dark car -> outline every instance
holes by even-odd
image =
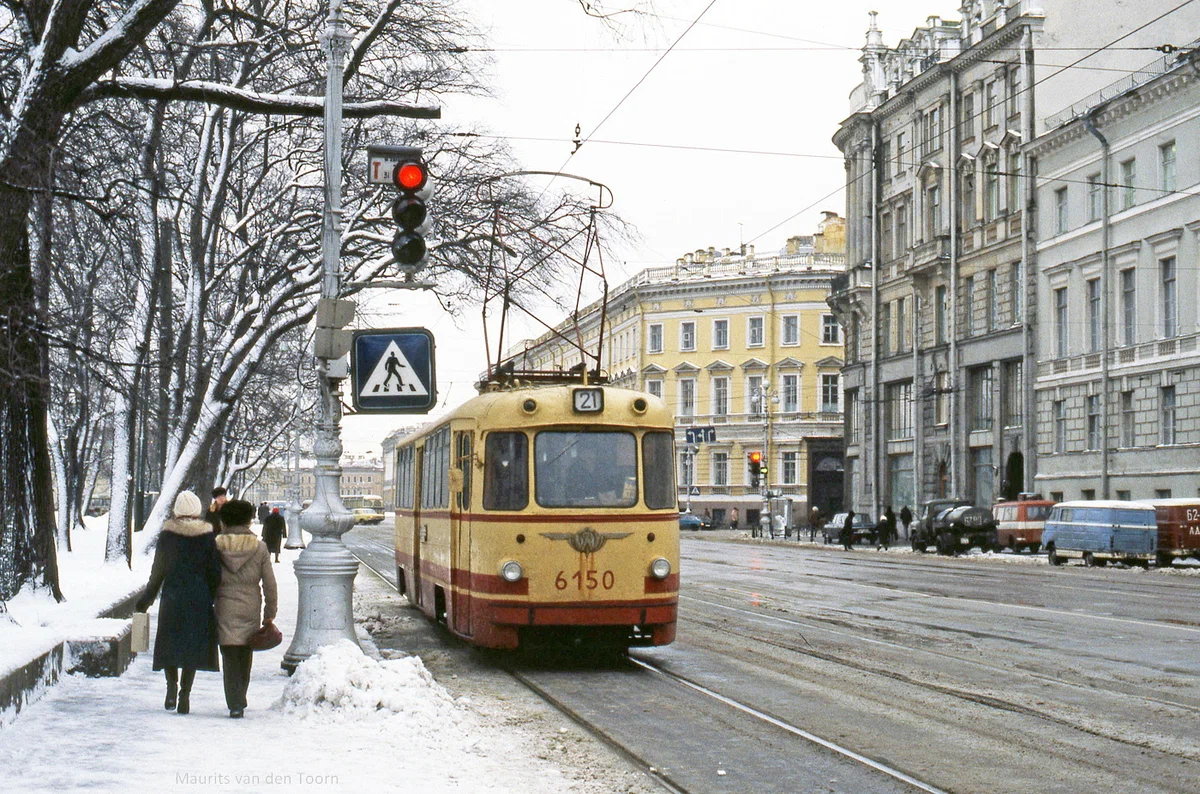
[[[703,529],[711,529],[711,521],[708,519],[689,512],[682,512],[679,517],[679,526],[681,530],[686,530],[697,531]]]
[[[926,501],[921,506],[915,521],[910,528],[910,538],[913,551],[924,553],[929,545],[937,545],[939,532],[938,517],[954,508],[973,505],[969,500],[951,498],[946,498]]]
[[[876,525],[866,513],[856,513],[852,521],[852,544],[861,542],[874,543],[876,538]],[[840,543],[847,512],[835,514],[824,526],[823,535],[825,543]]]

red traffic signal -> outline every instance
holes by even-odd
[[[393,180],[397,187],[406,191],[417,191],[425,186],[428,176],[424,163],[410,161],[397,164],[393,174]]]
[[[758,487],[762,468],[763,454],[758,451],[748,453],[748,460],[750,479],[750,485],[753,487]]]
[[[749,453],[749,459],[752,465],[760,465],[762,461],[762,452],[757,451]]]

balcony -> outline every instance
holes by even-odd
[[[919,244],[913,248],[911,272],[915,274],[934,269],[938,266],[949,261],[950,257],[950,237],[946,234],[941,234],[929,241]]]

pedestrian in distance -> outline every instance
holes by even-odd
[[[822,515],[819,506],[814,505],[810,511],[809,516],[809,520],[810,542],[815,542],[816,535],[819,530],[822,523]]]
[[[877,550],[890,548],[890,542],[895,539],[896,529],[896,516],[890,504],[886,509],[879,528],[877,542]]]
[[[257,509],[257,518],[260,525],[265,525],[266,519],[271,514],[271,509],[266,501],[261,501]]]
[[[263,625],[272,623],[277,613],[277,587],[267,545],[251,532],[250,525],[254,516],[254,506],[247,501],[234,499],[227,502],[221,507],[220,517],[223,529],[216,542],[222,566],[221,582],[216,595],[217,634],[222,660],[226,703],[231,718],[242,718],[247,704],[247,695],[252,665],[251,636]]]
[[[278,508],[273,508],[262,522],[262,538],[270,553],[274,555],[274,562],[281,562],[279,558],[282,540],[286,534],[286,522]]]
[[[845,550],[852,550],[853,542],[853,520],[856,514],[853,510],[848,511],[841,530],[841,541]]]
[[[220,509],[228,501],[227,489],[217,485],[212,491],[212,501],[203,519],[210,523],[215,534],[219,534],[222,529],[220,517]]]
[[[912,513],[908,505],[904,505],[899,515],[900,521],[904,529],[904,536],[906,541],[910,536],[908,531],[913,519]]]
[[[221,578],[221,565],[211,525],[200,518],[202,509],[200,499],[191,491],[182,491],[176,497],[172,517],[165,521],[157,542],[150,578],[134,609],[146,613],[162,589],[154,648],[153,670],[164,670],[167,688],[164,708],[186,715],[190,710],[190,693],[197,670],[218,672],[217,632],[213,603]]]

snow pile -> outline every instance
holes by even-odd
[[[448,722],[458,724],[462,718],[462,712],[447,691],[437,683],[419,658],[415,656],[379,661],[367,656],[352,642],[344,639],[332,645],[320,647],[316,653],[299,665],[285,687],[281,699],[274,705],[278,710],[301,718],[340,723],[404,715],[406,724],[415,732],[431,731]]]

